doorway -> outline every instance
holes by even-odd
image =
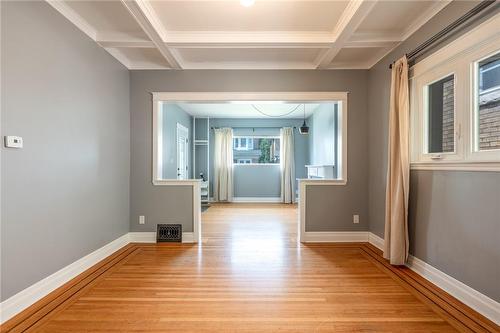
[[[188,155],[189,149],[189,133],[188,128],[178,123],[177,124],[177,133],[176,138],[177,146],[177,180],[184,180],[188,179],[189,161]]]

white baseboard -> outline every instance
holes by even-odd
[[[0,325],[64,284],[131,242],[148,243],[156,243],[155,232],[130,232],[113,241],[45,278],[0,303]],[[410,255],[407,266],[415,272],[494,322],[500,325],[500,304],[494,300],[468,286],[419,259]],[[306,232],[304,242],[369,242],[380,249],[383,244],[383,239],[369,232]],[[194,236],[192,232],[185,232],[183,236],[183,242],[188,243],[194,242]]]
[[[368,232],[365,231],[353,232],[307,232],[307,230],[301,238],[301,242],[362,242],[368,242]]]
[[[129,234],[126,234],[65,267],[5,300],[0,305],[0,324],[6,321],[22,311],[83,272],[128,244],[130,240]]]
[[[465,304],[494,322],[498,325],[500,325],[500,303],[479,292],[463,283],[421,260],[415,257],[410,255],[406,266],[435,285],[442,289]],[[373,245],[381,249],[383,245],[384,240],[371,232],[368,241]]]
[[[232,202],[239,203],[278,203],[282,202],[280,197],[234,197]]]
[[[500,304],[494,300],[481,293],[461,282],[441,271],[421,260],[415,257],[410,255],[406,266],[423,277],[459,300],[499,325],[500,325]]]
[[[156,232],[130,232],[78,260],[74,262],[7,299],[0,303],[0,324],[3,323],[66,283],[94,265],[106,258],[131,242],[144,243],[156,243]],[[183,243],[194,243],[195,240],[193,232],[183,232]]]
[[[383,251],[384,243],[384,239],[380,237],[373,233],[369,232],[368,238],[368,242],[373,245],[379,249]]]
[[[129,232],[130,238],[130,242],[135,243],[156,243],[156,232]]]
[[[130,237],[130,242],[141,243],[156,243],[156,232],[131,232],[129,233]],[[194,234],[193,232],[183,232],[182,235],[182,242],[185,243],[195,243],[195,239]]]

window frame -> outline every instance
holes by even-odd
[[[247,139],[246,144],[246,148],[248,145],[249,140],[248,139],[251,139],[252,145],[253,145],[255,139],[276,139],[281,140],[281,136],[271,135],[233,135],[233,144],[235,139],[237,140],[243,138]],[[280,162],[278,163],[234,163],[234,165],[241,166],[252,166],[273,165],[280,165]],[[249,150],[251,149],[238,149],[233,146],[233,150],[240,151],[244,151]],[[236,160],[246,160],[246,158],[239,158]],[[280,159],[281,157],[281,151],[280,153]]]
[[[422,98],[421,100],[423,111],[422,122],[423,120],[422,147],[422,153],[426,159],[432,159],[430,160],[441,159],[446,160],[459,158],[461,151],[459,147],[460,130],[457,127],[457,111],[456,102],[457,88],[455,84],[457,75],[453,72],[449,73],[434,79],[430,82],[423,84]],[[454,150],[451,152],[429,152],[430,138],[430,109],[428,101],[429,101],[429,89],[431,85],[451,76],[453,77],[454,85],[453,89],[454,103],[454,132],[453,136],[454,142]]]
[[[240,150],[242,151],[251,150],[250,147],[253,146],[253,138],[248,136],[233,136],[233,150]],[[241,143],[243,138],[244,140],[245,138],[245,143],[244,147]],[[234,142],[235,139],[238,143],[237,148],[234,144],[235,140]],[[251,141],[251,145],[250,143]]]
[[[500,159],[500,149],[480,150],[479,147],[479,63],[483,60],[500,53],[500,47],[498,47],[496,51],[490,53],[478,59],[471,63],[471,88],[473,93],[471,100],[471,121],[470,119],[471,127],[471,159],[476,160],[486,159],[491,160]]]
[[[500,52],[500,35],[497,28],[500,23],[500,15],[496,15],[475,28],[424,59],[412,67],[410,81],[410,153],[411,159],[410,168],[416,170],[455,170],[478,171],[500,171],[500,149],[480,151],[476,149],[477,117],[478,79],[478,62]],[[427,143],[428,125],[427,121],[428,111],[424,98],[424,88],[433,83],[452,74],[454,75],[454,99],[455,117],[454,121],[455,139],[455,152],[427,153]]]

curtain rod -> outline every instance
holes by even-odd
[[[461,27],[484,10],[491,5],[495,4],[496,0],[486,0],[481,2],[469,11],[446,27],[418,46],[410,52],[406,54],[408,62],[414,61],[416,57],[427,49],[431,47],[452,32],[457,29]],[[389,65],[390,70],[392,67],[394,62]]]
[[[224,126],[229,128],[244,129],[254,129],[255,131],[255,128],[264,128],[279,129],[284,127],[282,126],[238,126],[234,127],[228,126]],[[211,129],[218,129],[223,128],[225,127],[211,127]],[[294,126],[293,126],[294,129],[298,128]],[[286,127],[288,126],[283,126]]]

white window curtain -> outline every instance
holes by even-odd
[[[231,202],[233,199],[233,132],[232,128],[222,128],[214,130],[215,133],[214,138],[214,201],[224,201]]]
[[[294,145],[293,128],[285,127],[280,130],[280,156],[281,178],[281,201],[284,203],[293,203],[295,200],[295,176],[294,153]]]
[[[392,70],[392,78],[390,99],[388,165],[386,192],[385,223],[385,232],[384,257],[389,260],[392,265],[404,265],[408,257],[409,244],[408,231],[409,174],[409,100],[408,77],[408,64],[405,56],[394,63]]]

